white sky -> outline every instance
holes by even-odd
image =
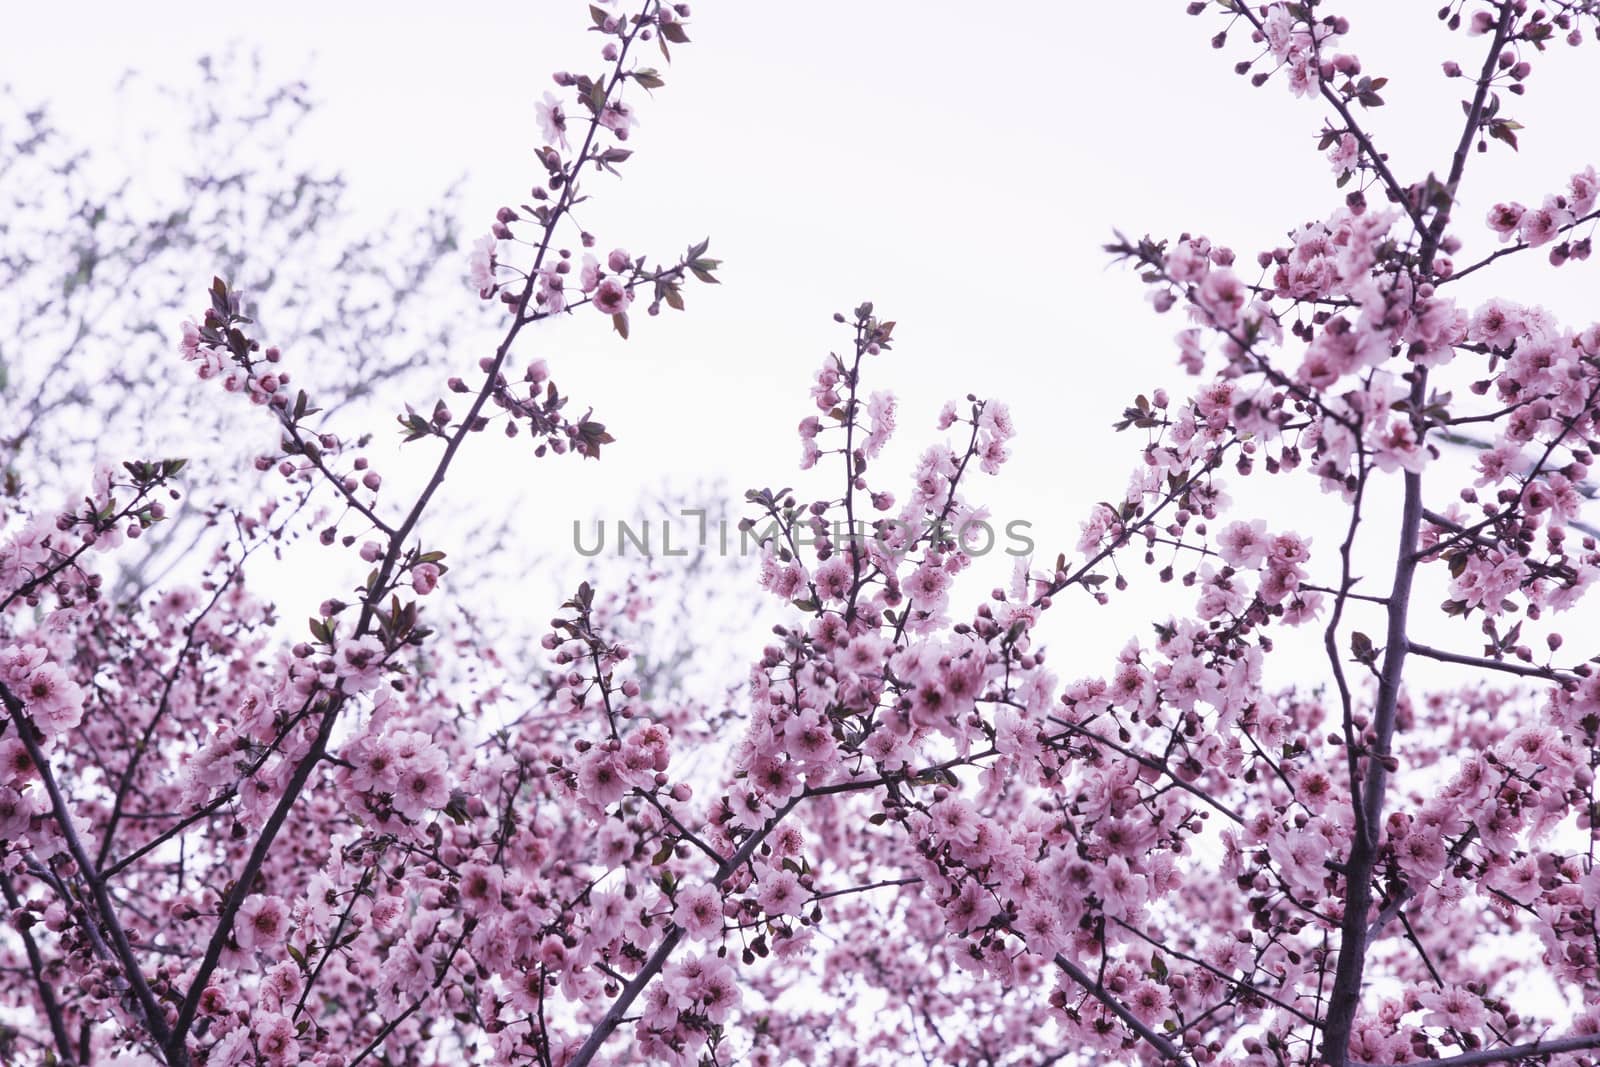
[[[532,501],[525,528],[531,545],[565,551],[573,518],[624,518],[666,472],[683,484],[720,475],[733,489],[795,482],[795,425],[809,410],[806,388],[824,353],[844,340],[829,316],[867,297],[898,323],[896,351],[873,367],[867,388],[892,388],[901,396],[899,444],[879,466],[879,484],[904,495],[903,473],[928,442],[942,401],[972,392],[1008,400],[1021,430],[1002,478],[975,484],[968,498],[988,501],[999,520],[1029,519],[1044,559],[1076,543],[1078,522],[1095,500],[1119,496],[1140,441],[1108,429],[1125,400],[1160,383],[1183,390],[1170,338],[1184,322],[1151,314],[1139,281],[1099,251],[1115,226],[1131,235],[1203,232],[1249,256],[1342,202],[1314,140],[1323,109],[1274,83],[1257,91],[1230,69],[1254,50],[1240,33],[1221,53],[1207,46],[1221,19],[1184,17],[1182,0],[976,5],[934,0],[817,0],[804,4],[701,0],[657,98],[644,105],[624,183],[593,183],[599,242],[666,257],[709,233],[725,284],[688,291],[689,314],[637,321],[632,342],[615,341],[603,321],[583,314],[520,351],[549,357],[558,382],[620,437],[601,464],[501,463],[496,470]],[[464,173],[468,235],[485,230],[498,204],[521,201],[536,175],[534,101],[550,86],[549,71],[600,66],[583,3],[567,0],[467,5],[280,0],[268,6],[146,2],[6,5],[0,78],[52,105],[62,126],[99,143],[114,137],[118,114],[112,87],[124,68],[187,79],[196,56],[234,40],[259,45],[271,75],[306,75],[322,105],[301,146],[307,160],[344,170],[373,219],[424,205]],[[1475,65],[1479,41],[1443,32],[1432,17],[1437,4],[1362,0],[1339,6],[1354,23],[1346,47],[1391,81],[1374,122],[1405,181],[1444,164],[1460,112],[1437,63],[1450,55]],[[1538,58],[1528,97],[1507,106],[1529,126],[1518,158],[1500,147],[1475,161],[1460,217],[1476,220],[1493,199],[1537,200],[1595,157],[1593,47]],[[1580,265],[1531,296],[1576,321],[1596,275]],[[1303,529],[1330,551],[1337,539],[1311,512],[1282,503],[1274,524]],[[1135,628],[1097,625],[1083,640],[1109,651]],[[439,377],[476,363],[470,351]]]

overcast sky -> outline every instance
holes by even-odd
[[[734,488],[793,483],[809,376],[844,336],[829,317],[865,298],[898,323],[896,351],[871,367],[868,388],[892,388],[901,396],[899,443],[878,469],[898,494],[944,400],[972,392],[1008,400],[1021,429],[1003,477],[972,487],[1001,520],[1027,519],[1046,558],[1075,544],[1079,521],[1095,500],[1119,495],[1140,443],[1108,428],[1125,400],[1160,383],[1182,390],[1171,338],[1184,322],[1152,314],[1137,279],[1099,250],[1115,226],[1130,234],[1203,232],[1249,256],[1342,202],[1314,142],[1322,111],[1276,82],[1254,90],[1230,68],[1255,51],[1242,36],[1217,53],[1208,46],[1219,17],[1185,18],[1183,0],[961,4],[939,0],[816,0],[803,4],[701,0],[655,99],[644,102],[624,182],[597,182],[590,224],[602,244],[665,257],[707,234],[724,265],[722,287],[689,291],[689,314],[642,322],[626,345],[587,314],[536,339],[523,356],[547,355],[560,383],[613,428],[620,441],[601,464],[547,464],[500,472],[535,503],[526,519],[530,544],[565,549],[574,518],[621,518],[668,473],[682,484],[718,476]],[[63,127],[104,145],[125,119],[112,90],[123,69],[186,79],[197,56],[235,40],[259,47],[271,74],[307,77],[321,105],[300,149],[310,161],[344,170],[372,219],[425,204],[465,174],[464,231],[482,233],[499,204],[519,201],[536,175],[534,105],[557,68],[596,70],[600,62],[582,2],[452,5],[412,2],[145,3],[13,5],[0,43],[0,74],[24,96],[49,101]],[[1477,43],[1439,28],[1432,4],[1365,1],[1339,5],[1353,20],[1347,47],[1391,82],[1375,124],[1405,181],[1444,165],[1459,117],[1459,86],[1439,74],[1439,60],[1475,56]],[[1593,52],[1559,48],[1537,64],[1528,95],[1511,113],[1529,118],[1520,158],[1497,147],[1468,180],[1461,217],[1477,219],[1494,198],[1538,199],[1595,156]],[[1595,274],[1567,270],[1535,298],[1578,320]],[[1316,528],[1308,511],[1278,524]]]

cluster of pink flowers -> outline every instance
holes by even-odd
[[[407,442],[443,442],[427,487],[398,510],[357,445],[321,429],[222,281],[180,347],[204,376],[267,405],[281,434],[276,498],[238,520],[190,582],[116,603],[86,560],[159,522],[174,461],[131,463],[55,519],[0,520],[0,877],[9,915],[0,982],[29,1055],[82,1062],[125,1050],[171,1065],[525,1064],[1030,1062],[1074,1054],[1123,1063],[1440,1063],[1457,1054],[1587,1067],[1600,1047],[1594,771],[1600,764],[1600,671],[1552,625],[1600,576],[1600,550],[1582,515],[1600,427],[1600,325],[1578,329],[1505,298],[1458,306],[1449,286],[1518,249],[1551,242],[1595,208],[1592,169],[1537,212],[1501,205],[1489,219],[1508,247],[1468,263],[1447,214],[1467,153],[1430,184],[1399,186],[1354,109],[1383,103],[1353,57],[1331,52],[1348,25],[1305,4],[1231,5],[1299,95],[1317,94],[1340,114],[1323,150],[1393,206],[1373,211],[1358,194],[1253,261],[1199,235],[1112,245],[1139,266],[1158,310],[1185,308],[1179,362],[1197,381],[1190,395],[1140,394],[1117,425],[1142,439],[1125,489],[1088,510],[1074,560],[1019,560],[1009,581],[968,607],[978,553],[964,533],[989,515],[971,487],[1006,464],[1017,428],[998,400],[952,402],[893,490],[879,473],[901,412],[874,378],[894,348],[894,326],[867,303],[837,317],[849,341],[816,372],[799,436],[812,487],[748,493],[762,586],[781,613],[738,691],[693,697],[653,623],[646,583],[583,584],[532,642],[491,642],[443,607],[470,591],[416,535],[429,503],[473,435],[496,423],[546,452],[598,456],[610,433],[570,407],[539,360],[514,383],[506,361],[524,327],[588,300],[624,335],[634,297],[680,309],[685,279],[714,280],[704,241],[662,268],[579,232],[561,248],[583,177],[622,164],[636,115],[622,88],[662,83],[632,50],[684,43],[687,8],[648,2],[634,15],[590,9],[608,76],[561,75],[536,111],[546,175],[527,208],[504,209],[469,258],[469,284],[508,307],[503,344],[444,387],[467,407],[423,401],[396,418]],[[245,565],[256,549],[313,534],[360,578],[287,642]],[[1467,28],[1493,37],[1461,143],[1507,134],[1490,90],[1526,79],[1519,54],[1593,13],[1503,2],[1472,13]],[[1137,587],[1182,587],[1107,664],[1043,642],[1043,621]],[[1341,521],[1308,537],[1245,511],[1253,482],[1287,477],[1324,491]],[[1314,620],[1325,660],[1273,678],[1274,653]],[[1413,662],[1462,671],[1458,684],[1423,694]],[[1442,461],[1456,439],[1485,433],[1471,464]],[[1449,598],[1423,637],[1428,582]]]
[[[1565,192],[1547,195],[1538,208],[1528,208],[1517,202],[1497,203],[1490,209],[1486,221],[1489,228],[1497,234],[1503,244],[1515,237],[1530,248],[1547,244],[1581,220],[1592,218],[1600,191],[1600,178],[1592,165],[1573,175]],[[1573,258],[1587,259],[1589,244],[1586,239],[1573,246]]]
[[[620,315],[627,311],[633,300],[633,291],[627,276],[633,275],[633,264],[624,250],[616,249],[611,252],[604,270],[593,255],[586,253],[579,269],[577,290],[597,309],[607,315]],[[574,268],[570,253],[564,250],[553,261],[538,271],[538,289],[534,297],[543,314],[556,314],[569,308],[575,302],[567,287],[567,278]]]
[[[26,703],[31,720],[48,738],[64,734],[78,725],[83,715],[84,693],[61,666],[50,661],[49,649],[36,644],[24,643],[18,645],[0,646],[0,680],[17,696]]]

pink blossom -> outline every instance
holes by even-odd
[[[1563,228],[1573,221],[1572,213],[1563,202],[1554,197],[1547,197],[1540,208],[1526,211],[1520,219],[1517,232],[1522,241],[1533,248],[1555,239]]]
[[[761,876],[757,901],[768,916],[786,916],[798,914],[808,895],[800,885],[798,877],[790,870],[769,870]]]
[[[1038,901],[1030,901],[1022,908],[1015,925],[1017,932],[1025,939],[1029,951],[1047,958],[1053,957],[1066,944],[1066,932],[1063,928],[1059,909]]]
[[[20,677],[16,671],[10,683],[24,702],[27,712],[37,726],[49,736],[61,735],[79,725],[83,714],[83,692],[59,665],[48,662],[42,662]]]
[[[281,897],[255,894],[245,898],[239,909],[233,930],[234,938],[240,948],[247,952],[253,949],[272,950],[284,940],[288,930],[288,909]]]
[[[799,794],[804,788],[794,761],[780,757],[760,756],[752,763],[748,778],[761,790],[764,797],[774,804],[780,804]]]
[[[602,276],[599,262],[593,254],[587,253],[583,256],[582,264],[579,273],[579,288],[586,293],[590,293],[598,287]]]
[[[1398,416],[1391,419],[1386,429],[1378,435],[1373,443],[1374,461],[1380,470],[1392,472],[1400,469],[1419,474],[1427,460],[1426,451],[1409,417]]]
[[[1198,282],[1204,278],[1210,266],[1209,257],[1209,246],[1203,241],[1190,240],[1177,242],[1165,258],[1164,266],[1167,273],[1174,281],[1182,283]]]
[[[775,814],[775,807],[759,788],[748,782],[736,784],[729,793],[729,810],[733,823],[747,830],[756,831],[762,829]]]
[[[414,566],[411,572],[411,580],[414,591],[419,595],[426,595],[430,593],[436,588],[440,574],[440,569],[436,564],[428,563],[424,563]]]
[[[1568,207],[1575,216],[1580,217],[1587,215],[1593,210],[1600,195],[1600,176],[1597,176],[1595,167],[1591,165],[1571,177],[1569,186],[1570,194]]]
[[[268,1063],[274,1067],[299,1063],[299,1047],[296,1028],[288,1017],[272,1013],[257,1013],[252,1018],[252,1026],[257,1048]]]
[[[947,904],[946,913],[952,928],[959,933],[968,933],[989,923],[999,909],[993,899],[993,895],[973,881],[966,881],[959,893]]]
[[[1267,537],[1265,520],[1237,521],[1224,528],[1218,540],[1219,552],[1223,560],[1231,566],[1247,570],[1258,568],[1266,558],[1269,542]]]
[[[599,282],[593,297],[594,306],[603,313],[609,315],[619,314],[627,310],[633,299],[632,291],[624,285],[622,281],[614,277],[607,277]]]
[[[398,780],[398,761],[392,741],[384,737],[369,737],[357,744],[349,754],[352,764],[350,775],[351,787],[361,791],[392,792]]]
[[[628,790],[629,786],[614,756],[601,750],[595,750],[585,756],[579,766],[578,781],[580,793],[599,807],[608,807],[622,798]]]
[[[743,999],[732,968],[725,962],[713,959],[707,961],[703,970],[692,983],[687,986],[686,993],[712,1023],[724,1022]]]
[[[249,1061],[253,1064],[255,1060],[255,1053],[251,1046],[251,1034],[249,1028],[241,1026],[220,1037],[209,1049],[206,1062],[208,1067],[236,1067]]]
[[[502,870],[498,865],[476,862],[461,867],[458,887],[461,899],[466,907],[475,913],[492,914],[499,910],[502,887]]]
[[[1239,322],[1239,313],[1247,301],[1248,292],[1241,280],[1229,270],[1212,270],[1200,284],[1195,298],[1198,305],[1207,313],[1211,322],[1224,329],[1230,329]]]
[[[1273,539],[1268,553],[1271,560],[1276,564],[1283,566],[1294,566],[1307,562],[1310,556],[1309,547],[1310,541],[1291,532],[1277,534]]]
[[[198,328],[192,321],[186,320],[181,324],[181,338],[179,348],[180,355],[187,360],[192,360],[198,357],[198,352],[200,341]]]
[[[1360,158],[1359,140],[1352,134],[1346,133],[1339,136],[1333,147],[1328,153],[1328,158],[1333,171],[1338,175],[1354,169]]]
[[[679,892],[672,919],[696,940],[712,940],[721,934],[723,927],[723,903],[721,895],[713,885],[701,884]]]
[[[1469,339],[1496,349],[1509,348],[1526,327],[1523,315],[1524,310],[1520,305],[1495,298],[1486,302],[1471,318],[1468,331]]]
[[[789,599],[797,595],[807,581],[805,571],[796,563],[781,563],[774,557],[768,556],[762,562],[762,585],[780,598]]]
[[[626,139],[629,129],[637,125],[637,120],[630,105],[618,100],[610,100],[602,110],[599,119],[600,125],[612,131],[619,139]]]
[[[818,567],[813,579],[820,597],[831,601],[842,602],[848,597],[853,579],[853,570],[849,560],[844,555],[836,555],[825,563]]]
[[[896,400],[893,394],[881,391],[874,391],[869,398],[867,408],[868,415],[871,420],[871,429],[861,446],[863,452],[869,459],[877,456],[894,431],[895,423]]]
[[[1491,208],[1486,220],[1488,227],[1498,235],[1502,243],[1507,242],[1517,232],[1523,217],[1527,209],[1521,204],[1514,202],[1510,203],[1497,203]]]
[[[815,712],[807,712],[789,721],[785,726],[784,737],[785,751],[793,758],[811,764],[827,764],[836,753],[834,738],[821,716]]]
[[[0,786],[0,841],[13,841],[21,839],[27,832],[33,813],[31,806],[16,790],[8,786]]]
[[[566,137],[568,125],[564,106],[553,94],[547,91],[540,102],[536,103],[535,108],[542,135],[548,145],[558,145],[564,149],[571,148]]]
[[[481,298],[488,299],[493,295],[497,285],[495,273],[498,240],[491,234],[478,239],[474,244],[468,262],[468,284],[479,293]]]
[[[1108,913],[1116,915],[1131,915],[1144,904],[1148,883],[1144,876],[1133,871],[1124,857],[1118,855],[1109,858],[1096,879],[1096,892]]]
[[[1158,1025],[1166,1018],[1169,1008],[1169,998],[1165,989],[1154,981],[1145,980],[1136,984],[1128,996],[1127,1001],[1131,1012],[1147,1025]]]
[[[371,690],[379,685],[383,678],[387,653],[381,640],[374,636],[365,636],[351,640],[340,646],[335,654],[335,672],[343,681],[347,692],[361,692]]]
[[[450,793],[445,767],[442,758],[435,760],[418,760],[402,764],[392,796],[394,807],[400,814],[413,819],[420,818],[426,811],[440,809],[448,802]]]
[[[1450,1027],[1466,1032],[1474,1032],[1484,1025],[1488,1017],[1482,998],[1459,986],[1448,986],[1442,989],[1424,991],[1418,994],[1418,1001],[1429,1013],[1423,1018],[1426,1025]]]

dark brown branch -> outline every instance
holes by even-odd
[[[1456,653],[1413,642],[1408,642],[1409,651],[1418,655],[1444,662],[1513,674],[1525,677],[1534,677],[1559,682],[1565,676],[1551,668],[1534,666]]]
[[[1600,1048],[1600,1034],[1588,1034],[1545,1041],[1540,1040],[1525,1044],[1472,1051],[1455,1056],[1409,1063],[1404,1067],[1476,1067],[1480,1065],[1510,1062],[1539,1057],[1547,1057],[1561,1053]],[[1397,1065],[1374,1065],[1351,1063],[1348,1067],[1397,1067]]]
[[[17,921],[14,926],[23,941],[30,968],[62,1063],[70,1064],[75,1062],[70,1039],[66,1031],[63,1011],[49,982],[44,975],[44,960],[29,927]],[[8,875],[0,874],[0,889],[8,906],[14,913],[21,910],[22,902]]]
[[[1404,477],[1404,495],[1393,583],[1389,597],[1385,650],[1372,726],[1373,735],[1360,797],[1352,797],[1357,827],[1346,863],[1344,901],[1338,963],[1323,1033],[1322,1059],[1328,1064],[1345,1065],[1354,1022],[1360,1003],[1367,949],[1368,915],[1372,900],[1372,878],[1378,855],[1378,828],[1381,824],[1388,774],[1387,763],[1409,645],[1407,623],[1412,584],[1419,558],[1417,544],[1423,511],[1421,474],[1408,471]],[[1452,206],[1470,148],[1483,117],[1491,81],[1514,19],[1512,0],[1501,0],[1495,35],[1487,51],[1445,186]],[[1438,211],[1423,238],[1418,267],[1424,276],[1431,276],[1432,263],[1449,216],[1448,207]],[[1411,371],[1410,409],[1421,413],[1426,400],[1427,370],[1417,365]],[[1419,439],[1427,427],[1417,425]]]
[[[1447,277],[1439,280],[1438,284],[1445,284],[1467,276],[1485,267],[1503,257],[1535,247],[1519,241],[1517,243],[1500,249],[1478,261],[1468,266],[1455,271]],[[1557,232],[1567,232],[1584,223],[1600,219],[1600,210],[1596,210],[1560,228]]]
[[[68,849],[89,889],[96,916],[110,938],[112,949],[125,973],[124,977],[144,1018],[147,1030],[157,1043],[164,1045],[169,1035],[165,1015],[157,1003],[131,947],[105,883],[79,837],[67,802],[56,781],[51,766],[34,737],[34,723],[24,715],[24,703],[0,682],[0,697],[45,788],[54,817]]]
[[[566,1067],[588,1067],[605,1042],[621,1022],[634,1002],[665,965],[684,936],[683,928],[673,923],[634,978],[625,986]],[[803,798],[804,794],[793,798],[775,812],[762,829],[749,834],[736,852],[719,867],[711,878],[712,884],[719,883],[748,861],[760,844]]]
[[[1182,1054],[1177,1046],[1142,1022],[1098,981],[1091,977],[1062,955],[1058,954],[1053,958],[1056,965],[1087,993],[1102,1004],[1143,1040],[1174,1064],[1183,1062]]]

